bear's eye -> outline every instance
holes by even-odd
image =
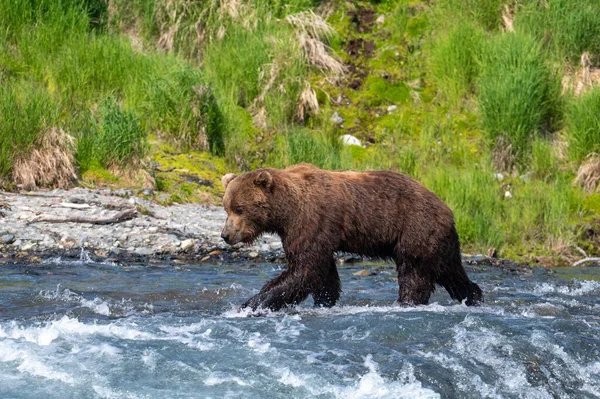
[[[242,208],[240,207],[236,207],[234,211],[235,214],[240,215],[242,214]]]

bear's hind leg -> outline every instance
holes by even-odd
[[[418,260],[410,261],[402,257],[396,260],[398,273],[399,293],[399,303],[406,306],[425,305],[427,304],[431,295],[435,289],[435,283],[430,276],[423,272],[424,269]]]
[[[470,280],[468,277],[460,259],[460,255],[454,257],[448,262],[444,264],[444,271],[438,280],[437,283],[446,289],[452,298],[461,302],[466,299],[466,306],[476,306],[482,304],[484,300],[482,291],[478,285]]]
[[[341,285],[334,258],[332,257],[328,261],[322,276],[318,275],[312,277],[314,286],[312,290],[312,294],[315,306],[322,307],[331,307],[335,305],[340,296],[341,289]]]

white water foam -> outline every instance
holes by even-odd
[[[592,294],[600,294],[600,282],[592,280],[573,280],[573,286],[562,286],[549,283],[544,283],[536,285],[533,290],[534,294],[541,295],[552,293],[556,293],[569,296],[578,296]]]
[[[6,340],[2,340],[0,343],[0,362],[7,363],[15,362],[18,363],[17,370],[21,372],[51,380],[55,380],[70,384],[75,384],[75,379],[67,373],[53,369],[52,367],[46,364],[37,356],[31,351],[23,349],[16,343]]]
[[[545,333],[540,331],[535,331],[531,337],[532,344],[540,349],[544,352],[549,353],[561,360],[564,364],[555,361],[549,363],[548,367],[552,369],[553,374],[560,376],[564,376],[566,380],[574,377],[580,381],[583,390],[597,397],[600,397],[600,361],[592,362],[588,364],[584,364],[579,360],[574,358],[565,351],[563,347],[551,342]],[[558,383],[554,385],[561,386]]]
[[[400,381],[388,381],[379,374],[378,369],[378,365],[373,359],[372,355],[368,354],[364,360],[364,365],[369,372],[360,377],[359,381],[353,386],[334,390],[335,396],[341,399],[399,398],[424,399],[439,399],[440,395],[433,390],[423,387],[421,382],[415,378],[413,366],[409,363],[405,363],[403,368],[399,376]]]
[[[527,381],[525,366],[514,359],[513,353],[514,349],[511,340],[494,329],[484,327],[468,314],[464,321],[453,328],[454,334],[453,352],[465,358],[472,359],[487,366],[496,373],[497,377],[495,384],[491,387],[485,386],[485,391],[489,391],[492,397],[504,396],[509,394],[532,398],[549,399],[553,396],[541,387],[534,387]]]

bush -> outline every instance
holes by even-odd
[[[566,128],[568,147],[568,151],[570,158],[580,161],[584,159],[589,153],[596,153],[600,154],[600,88],[596,87],[587,93],[578,98],[573,98],[568,105],[565,117],[566,121]]]
[[[541,132],[544,128],[549,129],[559,116],[560,81],[545,62],[545,58],[539,44],[528,35],[508,33],[493,38],[489,43],[482,58],[482,67],[479,82],[478,99],[483,126],[491,143],[495,143],[499,137],[503,138],[504,143],[512,145],[512,152],[517,162],[522,164],[528,155],[532,136]]]

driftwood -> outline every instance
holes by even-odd
[[[63,202],[60,203],[51,205],[51,207],[60,207],[74,209],[87,209],[92,207],[91,205],[83,203],[82,204]]]
[[[600,264],[600,257],[589,257],[582,259],[570,265],[573,267],[579,266],[585,263],[596,263]]]
[[[62,217],[56,217],[45,215],[43,215],[35,219],[28,221],[28,224],[44,222],[49,223],[86,223],[103,225],[110,224],[119,223],[136,217],[137,213],[136,209],[131,208],[117,213],[111,216],[95,217],[80,216]]]

